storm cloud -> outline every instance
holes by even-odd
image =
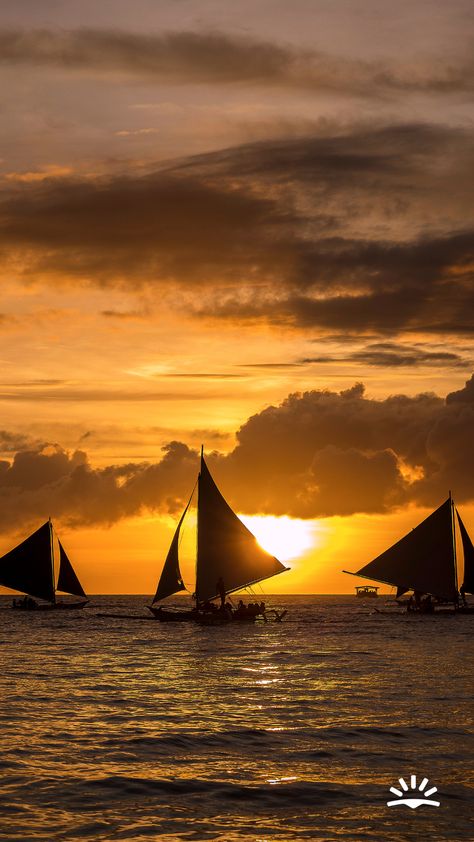
[[[31,30],[12,29],[0,31],[0,55],[3,64],[22,64],[59,68],[63,71],[82,71],[170,82],[178,84],[199,84],[206,83],[255,85],[349,94],[366,97],[412,92],[456,94],[472,91],[474,80],[474,65],[469,56],[424,57],[414,56],[412,60],[364,60],[328,54],[322,51],[294,47],[250,37],[220,32],[176,32],[141,34],[111,29],[81,29],[70,30],[46,29]]]
[[[420,125],[375,128],[360,128],[332,135],[256,143],[191,158],[146,174],[82,179],[67,177],[46,179],[39,184],[18,184],[5,193],[0,209],[2,220],[0,243],[4,265],[14,277],[51,283],[82,283],[138,290],[154,286],[177,307],[202,318],[239,321],[259,321],[299,328],[395,334],[401,330],[469,334],[474,323],[473,267],[474,231],[468,226],[473,200],[464,175],[474,163],[473,139],[460,130]]]
[[[269,407],[249,418],[236,433],[236,447],[227,455],[214,451],[206,459],[226,497],[237,510],[249,514],[260,513],[308,518],[357,513],[387,513],[410,503],[430,506],[442,502],[451,488],[460,504],[474,501],[472,434],[474,427],[473,376],[464,387],[443,399],[433,394],[395,395],[379,401],[366,396],[362,383],[340,392],[317,390],[289,395],[280,405]],[[145,511],[177,514],[184,505],[195,482],[199,464],[198,452],[175,440],[165,447],[163,458],[157,463],[133,463],[94,468],[83,449],[69,453],[56,444],[19,449],[12,458],[0,461],[0,520],[4,529],[39,521],[51,515],[74,527],[95,524],[110,524]],[[4,441],[14,441],[4,432]]]

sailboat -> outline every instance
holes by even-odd
[[[456,610],[468,613],[472,610],[466,603],[465,594],[474,594],[474,546],[450,493],[448,499],[410,532],[355,573],[344,572],[397,587],[397,598],[413,590],[414,598],[410,604],[413,610],[430,611],[434,609],[433,598],[439,603],[452,603]],[[463,582],[458,591],[458,562],[456,544],[456,520],[460,535],[464,559]]]
[[[173,611],[156,606],[161,600],[186,589],[180,569],[179,556],[179,542],[183,522],[192,500],[196,484],[175,530],[150,609],[154,616],[163,621],[191,620],[211,624],[243,619],[255,619],[256,613],[241,611],[241,617],[238,611],[231,612],[203,610],[204,605],[210,607],[213,599],[239,591],[283,572],[288,569],[276,558],[259,546],[255,537],[241,521],[223,497],[212,477],[201,450],[200,471],[196,482],[198,489],[197,512],[197,548],[196,559],[195,606],[188,611]],[[275,620],[283,616],[272,610]]]
[[[87,597],[63,546],[58,538],[59,556],[59,570],[56,584],[55,573],[55,547],[53,527],[50,519],[20,544],[0,558],[0,585],[24,593],[25,599],[13,599],[13,608],[28,610],[82,609],[88,602],[87,598],[79,602],[71,602],[57,601],[56,597],[57,591],[79,597]],[[37,603],[37,598],[45,602]]]

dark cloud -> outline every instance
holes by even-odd
[[[466,176],[474,162],[474,143],[463,131],[413,125],[371,130],[359,129],[340,135],[258,143],[193,158],[147,175],[82,180],[50,179],[38,184],[21,184],[6,194],[0,208],[3,221],[0,248],[9,271],[26,278],[133,288],[157,285],[175,306],[201,317],[266,322],[335,332],[346,331],[393,334],[403,330],[470,334],[474,322],[473,231],[466,227],[472,207],[472,195],[466,188]],[[105,311],[106,318],[138,317],[138,312]]]
[[[215,32],[173,32],[144,35],[115,30],[85,29],[68,30],[47,29],[29,30],[9,29],[0,32],[0,54],[4,64],[25,64],[60,68],[64,70],[133,76],[148,80],[157,80],[181,84],[217,83],[223,85],[234,83],[352,94],[364,97],[413,92],[450,94],[471,91],[473,86],[473,63],[469,56],[452,56],[421,59],[418,55],[411,61],[369,61],[329,55],[317,50],[299,49],[247,37]]]
[[[31,439],[27,436],[9,431],[5,430],[0,430],[0,452],[7,453],[11,452],[14,453],[25,449],[32,444]]]
[[[316,390],[293,394],[277,406],[271,406],[248,419],[236,434],[236,447],[226,455],[215,451],[206,458],[227,499],[238,510],[246,513],[287,514],[304,518],[357,513],[386,513],[411,502],[428,506],[440,503],[451,488],[459,503],[474,501],[472,433],[474,426],[473,376],[464,389],[453,393],[445,400],[433,394],[395,395],[380,401],[366,397],[362,383],[340,392]],[[165,446],[163,459],[154,465],[146,462],[93,468],[82,449],[70,454],[57,445],[20,448],[11,459],[0,462],[0,520],[4,530],[52,515],[74,526],[112,523],[147,510],[176,513],[181,510],[195,482],[199,465],[198,451],[176,441]]]
[[[446,402],[449,404],[454,404],[458,403],[463,404],[474,404],[474,375],[472,375],[469,381],[467,381],[463,389],[453,392],[447,395]]]
[[[426,347],[420,345],[414,346],[407,346],[399,343],[385,342],[368,344],[362,349],[339,355],[331,355],[304,358],[299,364],[336,362],[353,362],[371,366],[393,367],[397,368],[402,367],[428,366],[465,367],[472,365],[472,361],[463,357],[458,353],[436,350],[426,350]]]

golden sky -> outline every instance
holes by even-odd
[[[266,586],[267,592],[350,592],[356,582],[339,572],[367,562],[418,522],[452,490],[471,532],[474,528],[472,432],[474,425],[472,170],[472,6],[464,0],[389,3],[264,0],[260,2],[94,2],[7,0],[0,11],[2,104],[0,266],[2,293],[0,309],[1,411],[0,439],[1,551],[6,551],[51,514],[80,576],[89,592],[153,592],[175,523],[195,481],[201,442],[221,491],[271,551],[287,559],[293,570]],[[192,578],[192,537],[183,543],[185,578]]]

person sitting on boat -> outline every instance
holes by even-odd
[[[226,593],[225,584],[223,578],[220,576],[216,584],[216,591],[220,598],[221,602],[221,608],[225,608],[226,597]]]
[[[238,619],[242,619],[246,617],[247,613],[247,607],[244,603],[242,599],[240,599],[238,603],[237,607],[234,612],[234,614]]]
[[[204,612],[213,612],[217,610],[217,606],[212,602],[210,600],[206,600],[200,607]]]
[[[424,613],[433,613],[434,611],[434,606],[432,602],[431,596],[429,593],[423,600],[421,604],[421,612]]]

